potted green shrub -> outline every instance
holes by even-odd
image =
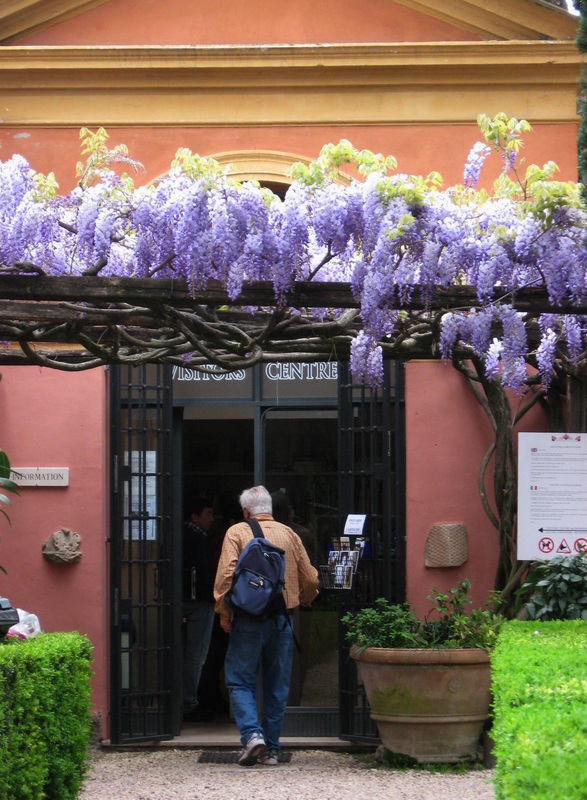
[[[488,651],[494,646],[503,618],[487,608],[465,611],[471,602],[468,596],[470,581],[464,580],[447,593],[434,592],[429,598],[434,606],[424,620],[420,620],[407,604],[393,605],[384,599],[377,599],[375,606],[348,613],[341,619],[369,701],[371,716],[377,725],[383,745],[391,752],[407,755],[420,762],[454,762],[474,758],[484,725],[489,715],[491,677]]]

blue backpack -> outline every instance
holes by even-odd
[[[264,538],[262,529],[257,520],[249,519],[247,521],[253,532],[253,539],[245,546],[240,555],[235,568],[232,585],[225,598],[226,602],[237,612],[257,617],[269,617],[287,611],[282,591],[285,584],[285,551]]]

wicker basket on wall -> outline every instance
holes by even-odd
[[[425,566],[435,568],[460,566],[468,559],[468,541],[466,525],[459,523],[438,523],[431,526],[425,545],[424,555]]]

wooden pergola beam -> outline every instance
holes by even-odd
[[[228,370],[250,366],[259,361],[282,360],[318,360],[348,357],[351,342],[361,328],[360,303],[347,283],[296,282],[288,293],[276,303],[272,282],[257,282],[245,285],[237,299],[230,300],[223,284],[214,282],[192,292],[184,280],[87,276],[44,276],[32,265],[20,265],[31,274],[0,274],[0,340],[6,344],[0,350],[0,364],[39,364],[61,369],[85,369],[105,364],[151,361],[204,367],[212,363]],[[381,344],[388,357],[405,360],[438,357],[437,338],[440,315],[451,310],[467,311],[481,306],[472,286],[436,287],[426,290],[411,286],[400,304],[397,298],[390,298],[389,305],[406,312]],[[587,314],[587,299],[578,304],[551,305],[544,289],[523,288],[514,293],[496,292],[494,303],[507,303],[526,314],[531,328],[540,313]],[[332,309],[321,319],[311,313],[312,309]]]
[[[257,282],[245,285],[236,300],[230,299],[222,283],[211,281],[203,288],[190,292],[185,280],[151,279],[112,277],[80,277],[68,276],[50,277],[39,275],[0,275],[0,309],[5,315],[10,309],[10,301],[25,300],[41,303],[74,302],[93,304],[124,304],[154,308],[162,304],[188,309],[200,306],[217,307],[277,306],[272,282]],[[345,283],[313,282],[297,281],[283,302],[284,306],[298,308],[360,308],[360,301],[352,295],[350,284]],[[410,288],[410,302],[398,304],[407,310],[448,310],[477,308],[481,305],[473,288],[468,286],[434,287],[433,292],[423,291],[418,285]],[[510,302],[517,310],[535,315],[545,313],[587,315],[587,296],[576,303],[551,304],[544,288],[525,287],[512,292],[506,292],[496,289],[493,302]]]

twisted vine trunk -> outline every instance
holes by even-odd
[[[517,410],[513,413],[510,397],[499,381],[489,379],[485,376],[482,362],[475,357],[467,361],[455,360],[454,365],[467,379],[470,388],[485,412],[494,432],[494,440],[488,449],[480,468],[478,482],[482,504],[486,514],[498,532],[499,552],[494,584],[494,588],[499,595],[499,610],[507,615],[514,614],[515,594],[527,570],[528,562],[520,562],[517,558],[516,522],[517,518],[517,458],[514,445],[515,426],[536,403],[545,401],[546,391],[541,387],[531,388],[521,400]],[[486,493],[487,473],[492,463],[493,494],[491,502]]]

